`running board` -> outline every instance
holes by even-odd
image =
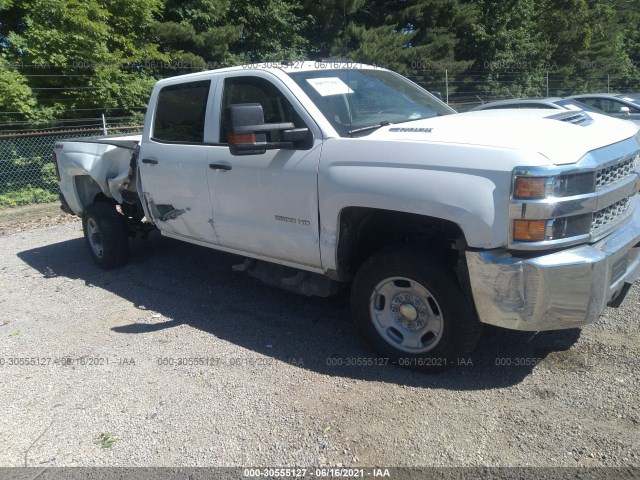
[[[251,259],[246,258],[243,263],[232,266],[233,271],[240,272],[246,272],[252,277],[257,279],[270,286],[276,287],[304,295],[309,296],[329,297],[335,295],[340,289],[342,284],[325,276],[315,273],[296,269],[268,262]]]

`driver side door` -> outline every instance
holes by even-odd
[[[280,260],[284,263],[317,267],[321,266],[320,256],[317,188],[317,178],[322,140],[320,130],[279,78],[265,72],[232,72],[221,77],[217,86],[223,90],[217,94],[214,106],[214,117],[219,119],[219,141],[209,149],[207,159],[209,166],[207,176],[214,214],[215,230],[221,246],[240,253]],[[292,122],[299,128],[309,128],[312,139],[304,148],[294,148],[267,150],[261,154],[232,156],[228,143],[229,126],[229,105],[259,103],[263,110],[265,123]],[[278,132],[270,132],[266,141],[278,141]]]

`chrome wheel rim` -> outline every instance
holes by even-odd
[[[97,223],[93,218],[89,218],[86,223],[87,233],[87,238],[90,246],[94,254],[98,258],[102,258],[104,254],[104,248],[101,236],[99,227]]]
[[[444,322],[441,308],[432,293],[417,281],[404,277],[391,277],[381,281],[376,285],[370,298],[370,313],[371,319],[377,331],[384,340],[396,349],[413,354],[420,354],[432,350],[439,342],[442,337]]]

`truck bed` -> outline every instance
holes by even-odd
[[[70,209],[77,215],[81,215],[84,205],[92,202],[96,194],[101,193],[121,203],[126,190],[136,192],[135,172],[131,164],[133,159],[137,152],[142,136],[138,135],[119,135],[117,136],[102,136],[66,139],[56,142],[55,149],[57,163],[61,178],[60,187]]]

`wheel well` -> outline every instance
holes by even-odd
[[[94,203],[104,202],[107,203],[117,204],[116,200],[105,195],[96,181],[88,175],[78,175],[74,177],[76,191],[83,209],[84,210],[88,206]]]
[[[89,205],[99,202],[109,202],[114,200],[108,198],[102,191],[98,184],[94,179],[87,175],[78,175],[74,177],[75,186],[78,197],[83,210]]]
[[[464,234],[458,225],[446,220],[415,214],[377,209],[358,207],[350,207],[342,210],[340,217],[339,236],[337,251],[338,274],[341,279],[347,280],[353,277],[360,266],[368,257],[387,246],[407,242],[415,244],[424,244],[432,250],[440,250],[444,252],[445,256],[449,256],[454,267],[459,257],[456,246],[460,246],[460,242],[464,242]]]

